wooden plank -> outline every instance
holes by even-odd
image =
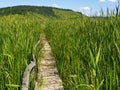
[[[29,77],[31,70],[35,67],[35,63],[36,62],[32,61],[31,62],[26,68],[24,72],[22,84],[22,90],[28,90],[29,81]]]
[[[62,84],[62,81],[59,76],[59,73],[56,66],[56,62],[54,56],[53,56],[51,48],[46,38],[45,39],[45,35],[44,33],[41,41],[41,42],[43,45],[42,52],[43,56],[41,57],[40,57],[38,65],[38,82],[36,87],[35,90],[64,90],[64,88]]]

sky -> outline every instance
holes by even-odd
[[[108,8],[111,10],[112,10],[116,7],[114,6],[117,5],[119,0],[0,0],[0,8],[11,6],[22,5],[27,5],[42,6],[48,6],[60,8],[67,9],[71,9],[75,11],[81,12],[87,15],[90,15],[97,14],[102,8],[105,12],[107,7]]]

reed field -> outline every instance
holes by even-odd
[[[120,88],[120,24],[119,26],[120,21],[120,17],[111,17],[103,19],[89,18],[84,17],[84,18],[71,19],[63,20],[50,21],[48,25],[45,30],[46,34],[47,37],[49,41],[55,57],[57,62],[57,67],[59,71],[61,79],[63,80],[63,83],[65,90],[119,90]]]
[[[4,11],[0,11],[0,90],[21,90],[21,88],[23,73],[26,67],[32,60],[32,54],[35,53],[36,55],[36,61],[40,50],[35,51],[34,48],[35,45],[40,38],[41,31],[45,33],[47,39],[50,44],[54,56],[57,63],[56,64],[61,80],[62,78],[64,89],[67,90],[120,90],[120,24],[120,17],[117,12],[117,14],[112,16],[104,17],[103,16],[99,17],[89,17],[84,15],[80,13],[69,10],[60,9],[47,7],[36,7],[22,6],[22,10],[20,6],[18,7],[14,7],[12,12],[12,8],[2,9]],[[32,90],[31,87],[35,85],[30,85],[29,89]],[[19,13],[13,13],[16,12],[19,8]],[[24,13],[22,15],[21,13],[24,9]],[[116,12],[118,10],[116,6]],[[8,13],[13,12],[10,14]],[[37,65],[37,60],[36,63]]]
[[[17,15],[19,14],[12,15],[0,16],[0,90],[21,90],[21,86],[22,82],[23,73],[27,65],[31,62],[32,58],[32,54],[34,53],[34,47],[38,40],[39,40],[40,34],[41,31],[43,27],[41,21],[42,19],[36,14],[28,14],[30,13],[23,15]]]

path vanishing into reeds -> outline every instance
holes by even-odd
[[[42,50],[43,56],[41,57],[40,58],[38,62],[38,81],[36,90],[64,90],[61,79],[60,79],[57,68],[56,67],[56,62],[52,54],[51,48],[48,42],[45,37],[45,34],[43,34],[41,42],[42,42],[43,46]]]

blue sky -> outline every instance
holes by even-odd
[[[81,12],[85,14],[90,15],[90,13],[94,14],[98,12],[98,10],[99,12],[101,8],[104,10],[106,10],[107,6],[111,11],[115,6],[116,5],[117,5],[118,0],[0,0],[0,8],[5,7],[11,6],[22,5],[30,5],[45,6],[49,6],[63,8],[68,9],[72,9],[72,10]]]

